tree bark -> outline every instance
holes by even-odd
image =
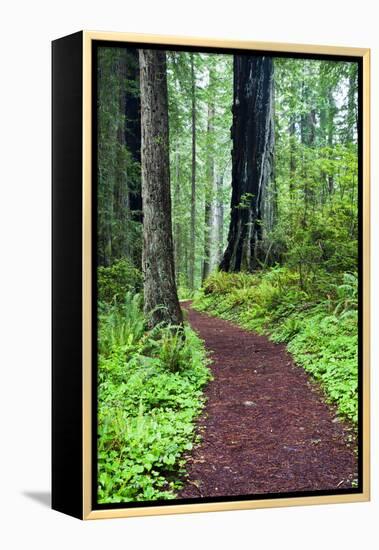
[[[218,264],[222,261],[224,246],[224,215],[223,192],[223,177],[221,174],[217,179],[217,216],[218,220],[217,245],[217,255],[216,264]]]
[[[207,138],[207,186],[205,196],[204,229],[204,252],[202,276],[202,281],[204,281],[209,275],[212,268],[212,249],[214,245],[213,238],[214,210],[215,194],[214,190],[215,180],[215,169],[213,145],[214,123],[213,125],[214,113],[214,106],[210,101],[208,105]]]
[[[232,159],[232,183],[231,216],[227,247],[220,265],[220,270],[229,271],[254,270],[258,267],[261,254],[262,226],[262,195],[270,176],[273,157],[274,138],[273,119],[273,58],[262,56],[235,55],[234,60],[234,91],[232,137],[233,142]]]
[[[209,260],[209,273],[212,273],[219,263],[218,250],[219,222],[219,205],[217,199],[217,181],[215,173],[213,174],[212,187],[213,197],[211,202],[210,213],[210,227]]]
[[[296,173],[296,121],[295,116],[296,115],[292,114],[289,128],[290,150],[290,168],[289,191],[291,199],[293,198],[293,194],[294,190]]]
[[[211,224],[211,206],[208,197],[205,197],[204,220],[204,253],[202,271],[202,281],[204,282],[208,276],[210,272],[210,264],[211,244],[210,240]]]
[[[328,146],[329,150],[328,155],[331,160],[333,158],[332,149],[334,144],[333,142],[334,128],[335,130],[334,123],[334,119],[336,111],[336,107],[332,89],[328,90]],[[330,171],[327,176],[328,186],[328,191],[331,196],[334,191],[334,175],[332,171]]]
[[[349,69],[349,89],[348,93],[347,132],[347,141],[351,143],[355,142],[356,131],[357,127],[357,115],[356,100],[357,78],[357,73],[356,64],[352,63]]]
[[[190,234],[189,274],[189,285],[191,290],[194,290],[195,282],[195,259],[196,235],[195,231],[196,223],[196,85],[195,80],[194,57],[191,53],[191,91],[192,113],[192,155],[191,178],[191,211]]]
[[[310,107],[311,102],[309,85],[303,79],[302,86],[302,103],[310,110],[301,114],[301,142],[303,146],[302,149],[302,174],[303,184],[304,206],[304,212],[302,222],[303,227],[307,226],[308,207],[314,200],[314,194],[310,184],[310,180],[307,169],[307,148],[311,148],[315,145],[316,131],[316,110]],[[304,66],[305,79],[307,75],[307,70]]]
[[[139,50],[141,102],[141,152],[143,219],[143,262],[144,284],[144,310],[151,327],[160,323],[178,325],[182,324],[182,315],[177,294],[174,269],[171,208],[169,162],[168,105],[166,64],[166,53],[160,50]]]
[[[125,157],[126,149],[126,134],[125,130],[126,122],[126,104],[127,98],[126,83],[128,67],[126,50],[121,49],[116,66],[116,71],[119,87],[118,108],[120,115],[118,119],[117,134],[117,148],[116,171],[114,195],[114,221],[116,225],[116,229],[113,233],[113,240],[112,253],[115,258],[130,257],[131,253],[130,244],[128,240],[128,222],[130,221],[129,176]]]
[[[98,165],[99,184],[98,197],[98,227],[99,231],[98,248],[100,265],[111,265],[116,259],[128,257],[139,267],[141,263],[141,250],[139,232],[131,230],[133,222],[142,222],[140,159],[141,125],[140,114],[138,49],[106,48],[99,55],[98,87],[99,93],[98,128],[99,142]],[[132,227],[137,228],[138,224]]]
[[[174,199],[175,221],[173,225],[174,250],[174,254],[175,272],[177,284],[179,280],[179,275],[181,267],[180,263],[181,253],[181,225],[179,221],[178,211],[180,204],[180,162],[179,143],[176,143],[175,158],[175,188]]]

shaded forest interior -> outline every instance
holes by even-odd
[[[183,316],[179,301],[191,299],[193,308],[228,321],[285,345],[296,362],[320,383],[326,401],[335,404],[339,414],[356,426],[358,421],[358,123],[358,64],[355,60],[313,59],[269,56],[99,47],[97,51],[97,204],[98,284],[98,498],[103,503],[176,498],[185,474],[185,455],[201,439],[194,426],[204,405],[203,390],[212,377],[206,346]],[[358,483],[352,471],[343,487]]]
[[[175,273],[180,297],[187,298],[218,266],[227,271],[252,271],[257,268],[286,263],[301,271],[302,283],[323,263],[329,270],[356,271],[357,190],[357,63],[319,60],[224,55],[180,52],[166,52],[167,70],[170,170]],[[109,266],[124,258],[141,270],[142,236],[140,88],[138,50],[101,47],[98,60],[99,89],[98,133],[98,257],[100,266]]]

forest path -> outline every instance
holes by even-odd
[[[357,477],[357,462],[354,451],[351,428],[338,420],[332,407],[326,404],[318,387],[301,367],[296,366],[283,345],[272,343],[265,337],[242,329],[228,322],[193,310],[189,301],[181,304],[187,312],[189,323],[205,342],[206,347],[211,353],[214,380],[209,383],[205,391],[207,402],[203,414],[197,424],[203,440],[187,456],[187,479],[177,498],[207,497],[351,488],[353,479]]]

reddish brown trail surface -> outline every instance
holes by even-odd
[[[261,494],[268,493],[328,490],[350,488],[357,474],[357,465],[351,428],[337,419],[335,410],[325,403],[321,392],[302,368],[294,364],[284,345],[274,344],[265,337],[244,330],[226,321],[196,312],[187,301],[183,306],[187,309],[189,322],[205,342],[206,347],[211,353],[214,380],[210,382],[205,391],[207,402],[204,412],[197,425],[203,441],[188,455],[187,470],[188,476],[178,497],[183,498]]]

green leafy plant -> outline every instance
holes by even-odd
[[[358,279],[357,274],[353,273],[344,273],[343,278],[343,283],[335,286],[337,296],[335,302],[335,307],[334,314],[336,315],[341,314],[342,317],[348,313],[348,312],[357,310],[358,306]]]
[[[157,327],[152,331],[146,331],[140,297],[127,293],[124,304],[105,308],[100,316],[99,331],[98,408],[98,497],[100,503],[139,501],[174,498],[184,474],[184,452],[191,449],[197,440],[193,423],[205,404],[202,389],[210,378],[210,371],[202,342],[187,325],[181,332],[173,327]]]
[[[140,271],[133,265],[131,261],[126,258],[116,261],[109,267],[98,267],[98,301],[105,303],[123,303],[127,293],[131,291],[138,292],[142,289],[142,276]]]

